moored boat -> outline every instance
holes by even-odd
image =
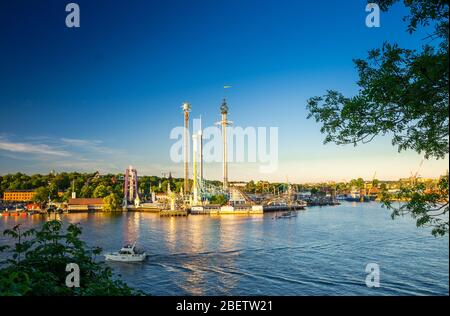
[[[144,261],[146,257],[146,253],[137,249],[136,248],[136,243],[132,244],[134,245],[126,245],[119,250],[121,251],[105,254],[105,259],[109,261],[128,262],[140,262]]]
[[[288,218],[297,217],[297,213],[294,211],[288,211],[286,212],[281,213],[283,214],[277,215],[276,215],[275,219],[281,219]]]

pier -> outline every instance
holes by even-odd
[[[180,217],[188,216],[188,214],[189,214],[187,210],[161,210],[159,213],[160,216],[163,217],[177,217],[182,216]]]
[[[132,205],[127,206],[125,209],[126,211],[145,212],[158,213],[164,208],[160,205],[155,203],[143,203],[138,206]]]
[[[294,211],[303,210],[305,206],[299,205],[250,205],[228,206],[195,206],[190,208],[190,214],[195,215],[234,215],[232,214],[247,215],[262,214],[270,212],[287,211]]]

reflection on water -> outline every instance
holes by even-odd
[[[149,255],[148,261],[139,264],[107,263],[132,286],[155,295],[385,295],[448,295],[448,238],[434,238],[427,229],[417,229],[410,217],[391,221],[389,212],[375,203],[346,203],[335,207],[313,208],[300,212],[298,217],[287,219],[274,219],[272,214],[249,216],[194,216],[175,218],[161,217],[152,213],[83,213],[56,215],[67,223],[80,223],[83,229],[83,237],[89,245],[102,247],[106,251],[118,250],[123,244],[136,241]],[[46,218],[38,216],[26,217],[0,217],[0,230],[22,223],[27,228],[41,225]],[[381,273],[381,288],[371,290],[365,286],[365,266],[372,262],[380,264]],[[6,242],[5,236],[0,236],[0,243]]]

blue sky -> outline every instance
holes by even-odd
[[[279,128],[279,170],[272,174],[259,174],[257,164],[231,164],[230,180],[266,179],[283,182],[288,174],[289,180],[299,182],[349,179],[360,176],[370,179],[376,170],[378,178],[391,179],[408,176],[418,168],[421,157],[412,151],[398,154],[388,138],[379,137],[372,143],[358,147],[324,144],[319,124],[306,119],[306,100],[310,97],[323,94],[327,89],[336,89],[349,96],[357,92],[357,75],[351,59],[365,57],[369,49],[379,47],[385,41],[394,41],[407,48],[417,48],[425,34],[409,35],[401,18],[408,12],[399,4],[387,13],[381,13],[381,28],[366,28],[365,23],[365,1],[234,0],[96,1],[77,1],[81,10],[81,28],[71,30],[65,26],[65,6],[69,1],[18,1],[0,2],[0,174],[20,171],[28,173],[71,170],[111,172],[123,171],[129,164],[136,166],[140,174],[160,175],[162,171],[172,170],[175,176],[182,176],[182,165],[170,162],[169,151],[174,141],[169,139],[171,129],[182,124],[181,102],[188,101],[193,105],[192,117],[202,116],[204,125],[211,125],[219,119],[219,106],[224,95],[223,84],[230,84],[234,87],[227,91],[231,118],[238,126],[275,126]],[[426,161],[420,171],[423,176],[437,176],[447,171],[448,159]],[[212,163],[205,166],[205,178],[220,179],[220,165]]]

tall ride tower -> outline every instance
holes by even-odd
[[[217,123],[221,125],[222,132],[223,150],[222,149],[223,157],[223,188],[224,190],[228,190],[228,162],[227,139],[227,126],[231,125],[232,123],[230,120],[229,122],[227,117],[228,113],[228,106],[225,98],[222,103],[220,108],[221,112],[221,121]]]
[[[138,181],[137,170],[131,166],[129,166],[129,167],[125,172],[124,193],[124,206],[128,205],[130,203],[135,203],[137,199],[139,201],[138,185]]]
[[[198,186],[198,180],[197,161],[197,145],[198,135],[196,132],[193,136],[192,134],[193,142],[193,190],[193,205],[197,205],[198,203],[198,192],[199,194]]]
[[[203,185],[203,139],[202,130],[200,130],[198,131],[199,149],[199,156],[200,154],[199,163],[199,177],[200,187],[204,186]]]
[[[189,171],[188,167],[189,155],[189,113],[191,109],[191,105],[187,102],[182,103],[182,107],[184,114],[184,134],[183,138],[184,142],[183,150],[184,154],[184,192],[186,195],[189,191]]]

